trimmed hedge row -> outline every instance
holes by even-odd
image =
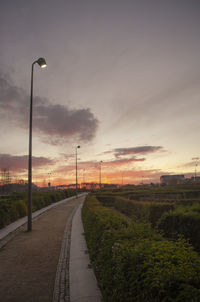
[[[0,202],[0,228],[2,228],[7,225],[22,217],[26,215],[27,211],[26,201],[24,200],[13,200],[15,201],[8,200],[4,200]]]
[[[112,211],[112,210],[101,205],[94,195],[89,195],[82,209],[82,213],[85,235],[92,263],[94,267],[103,295],[105,302],[129,302],[134,301],[141,302],[153,302],[174,301],[179,302],[200,301],[200,259],[197,253],[193,251],[192,247],[180,238],[176,243],[165,239],[147,224],[142,223],[128,224],[126,220]]]
[[[199,233],[200,227],[200,204],[195,204],[191,206],[186,206],[184,207],[180,206],[178,207],[174,210],[164,214],[160,219],[158,222],[158,228],[163,231],[164,236],[168,238],[176,239],[181,235],[183,235],[194,247],[199,253],[200,251],[200,231]]]
[[[142,201],[149,202],[153,202],[178,204],[191,204],[196,202],[200,202],[200,185],[195,185],[189,184],[187,185],[170,186],[154,187],[155,186],[150,187],[142,186],[132,188],[124,188],[112,190],[109,191],[105,189],[101,191],[102,194],[127,198],[127,199],[140,202]]]
[[[134,221],[146,222],[150,222],[153,226],[155,226],[157,222],[163,214],[164,213],[174,208],[174,206],[172,203],[156,202],[142,202],[129,200],[125,198],[113,195],[97,194],[97,198],[104,206],[113,207],[114,207],[121,212],[129,217]]]
[[[20,218],[25,216],[27,213],[27,194],[25,193],[14,193],[16,194],[12,194],[7,198],[9,199],[4,199],[0,201],[0,229]],[[40,209],[53,203],[71,196],[75,195],[75,191],[73,190],[62,190],[58,191],[47,191],[33,192],[32,197],[32,210],[35,211]]]

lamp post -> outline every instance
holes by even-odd
[[[123,186],[123,176],[124,176],[122,171],[122,182],[121,186]]]
[[[76,199],[77,197],[77,189],[78,181],[78,177],[77,164],[77,149],[81,147],[79,146],[77,146],[76,149]]]
[[[27,230],[30,231],[32,230],[32,117],[33,97],[33,77],[34,65],[37,63],[41,68],[45,68],[46,66],[46,62],[44,58],[39,58],[39,59],[35,61],[32,63],[31,74],[31,81],[30,100],[30,110],[29,129],[29,148],[28,167],[28,206],[27,204],[28,211],[28,215]]]
[[[101,163],[104,161],[100,161],[100,165],[99,176],[99,187],[101,191]]]
[[[51,172],[48,173],[49,177],[48,187],[51,187]]]
[[[194,179],[196,182],[197,174],[197,168],[198,164],[196,159],[195,166],[195,175]]]
[[[85,169],[83,169],[83,186],[81,187],[84,187],[85,183]]]

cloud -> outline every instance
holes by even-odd
[[[191,159],[197,161],[200,160],[200,158],[199,157],[195,157]]]
[[[199,69],[197,71],[193,70],[188,70],[182,77],[175,79],[166,82],[164,86],[157,90],[156,89],[156,93],[152,92],[146,96],[135,99],[131,98],[126,100],[131,104],[125,112],[122,112],[115,122],[110,126],[111,129],[122,126],[128,123],[134,123],[143,127],[147,125],[158,124],[162,121],[176,121],[184,116],[193,115],[196,111],[197,105],[199,109],[198,97],[199,89],[200,74]],[[124,103],[124,96],[123,101]]]
[[[119,159],[110,161],[106,161],[102,163],[102,165],[107,166],[121,166],[133,163],[134,162],[139,162],[147,160],[145,158],[141,158],[131,157],[132,158],[123,159]]]
[[[55,104],[51,104],[46,98],[34,97],[33,120],[33,124],[34,130],[44,137],[46,137],[45,142],[51,144],[64,143],[68,138],[75,137],[79,140],[86,142],[92,140],[96,133],[98,126],[98,121],[90,110],[89,108],[79,109],[71,109],[66,106]],[[5,119],[13,121],[17,126],[27,129],[28,125],[29,107],[29,96],[27,96],[24,90],[11,84],[11,81],[4,75],[0,73],[0,100],[1,112],[0,116],[1,120]]]
[[[0,154],[0,169],[9,169],[10,171],[17,172],[23,172],[27,170],[28,164],[28,156],[26,155],[19,156],[15,156],[8,154]],[[39,168],[49,165],[56,163],[54,162],[56,161],[45,157],[34,157],[33,155],[32,160],[33,169],[34,168]]]
[[[61,138],[65,139],[72,136],[78,136],[80,140],[85,141],[90,141],[94,136],[97,129],[98,123],[97,119],[95,119],[93,115],[89,109],[70,110],[62,105],[52,105],[48,103],[45,104],[37,105],[35,111],[35,128],[39,131],[45,134],[58,139]]]
[[[112,183],[120,183],[127,184],[127,183],[132,184],[138,184],[142,182],[145,183],[150,183],[150,182],[154,183],[158,183],[161,175],[165,174],[166,173],[158,169],[141,170],[133,169],[129,169],[127,170],[117,171],[113,171],[113,170],[102,174],[102,178],[103,178],[102,182],[106,180]]]
[[[101,164],[102,170],[105,169],[108,171],[109,171],[112,169],[111,173],[113,170],[117,170],[117,168],[125,166],[135,162],[141,162],[145,161],[145,158],[139,158],[131,157],[133,158],[124,159],[120,159],[108,161],[103,161]],[[87,172],[94,173],[96,172],[98,175],[99,171],[98,173],[100,166],[100,161],[96,161],[95,160],[91,161],[80,161],[78,164],[78,170],[86,170]],[[65,166],[63,165],[57,168],[54,172],[55,173],[62,173],[75,174],[75,164],[66,164]]]
[[[187,167],[185,168],[189,167],[194,168],[200,165],[200,158],[196,157],[191,159],[193,160],[182,165],[182,167]]]
[[[123,156],[135,154],[144,154],[151,153],[155,152],[160,151],[163,149],[161,146],[139,146],[139,147],[121,148],[117,148],[113,150],[114,153],[116,158]]]

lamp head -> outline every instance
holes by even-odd
[[[37,61],[38,65],[42,68],[45,68],[47,66],[46,62],[44,58],[39,58]]]
[[[80,146],[77,146],[77,148],[80,148]]]

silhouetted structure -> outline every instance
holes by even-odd
[[[181,184],[185,182],[185,176],[183,175],[164,175],[160,177],[161,186],[162,185],[174,185]]]

